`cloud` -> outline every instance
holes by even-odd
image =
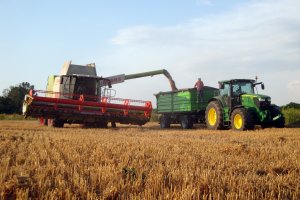
[[[210,5],[208,6],[212,5],[213,5],[213,4],[212,0],[195,0],[196,4],[199,5]]]
[[[193,81],[199,76],[203,78],[207,85],[216,85],[217,81],[221,79],[236,78],[253,78],[257,75],[272,79],[272,74],[285,71],[286,77],[281,81],[289,83],[289,76],[299,69],[300,57],[300,13],[298,8],[300,7],[300,1],[294,0],[266,0],[264,1],[252,1],[248,3],[241,4],[229,12],[192,19],[184,23],[171,26],[157,26],[149,25],[130,27],[120,30],[117,34],[111,41],[115,48],[113,53],[114,57],[109,60],[117,64],[130,66],[130,72],[146,70],[151,70],[155,66],[163,66],[170,70],[174,77],[180,87],[188,87],[193,85]],[[278,97],[275,101],[282,103],[288,103],[290,97],[287,93],[286,97]],[[162,87],[165,91],[170,88]],[[157,85],[153,84],[153,88]],[[299,71],[297,72],[300,77]]]
[[[300,80],[293,80],[289,82],[288,85],[288,89],[296,91],[298,91],[299,93],[300,89]]]

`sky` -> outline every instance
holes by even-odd
[[[300,0],[154,0],[150,1],[142,0],[112,0],[108,1],[100,0],[88,0],[84,1],[76,0],[0,0],[0,68],[1,72],[0,91],[23,82],[29,82],[34,85],[36,89],[45,89],[48,75],[58,75],[64,62],[71,59],[73,64],[81,64],[96,63],[98,76],[106,77],[121,74],[129,74],[162,69],[167,69],[175,81],[178,88],[191,88],[200,76],[206,86],[218,87],[218,80],[237,78],[253,79],[258,75],[258,80],[264,82],[266,89],[257,91],[272,97],[272,102],[279,105],[284,105],[290,102],[300,102]],[[170,87],[166,77],[158,76],[129,80],[113,86],[116,91],[116,97],[146,100],[151,100],[155,107],[156,102],[154,94],[163,91],[169,91]]]

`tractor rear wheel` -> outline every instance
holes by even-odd
[[[193,127],[193,121],[191,117],[186,115],[184,115],[180,117],[180,123],[182,128],[185,129],[192,129]]]
[[[205,114],[206,125],[208,129],[213,130],[220,130],[224,129],[223,122],[223,116],[222,112],[223,112],[221,107],[217,101],[213,101],[209,103],[206,109]]]
[[[170,117],[167,115],[163,115],[159,118],[160,128],[170,128]]]
[[[254,119],[252,113],[248,110],[244,108],[237,108],[232,112],[231,117],[231,123],[232,129],[239,131],[249,130],[253,130],[254,128]]]

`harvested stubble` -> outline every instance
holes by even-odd
[[[300,129],[268,129],[245,132],[219,131],[210,131],[200,127],[192,130],[184,131],[178,127],[167,130],[160,130],[157,124],[151,123],[141,128],[134,126],[125,126],[115,129],[82,129],[75,126],[71,126],[61,129],[42,127],[31,121],[0,121],[0,198],[37,199],[199,199],[300,199]]]

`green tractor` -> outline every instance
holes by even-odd
[[[260,125],[264,128],[269,127],[283,128],[285,124],[285,119],[278,106],[271,104],[271,98],[265,95],[255,94],[256,85],[260,85],[263,90],[265,85],[261,82],[256,82],[255,80],[245,79],[232,79],[234,80],[222,81],[219,82],[219,90],[220,94],[210,99],[206,109],[205,116],[207,128],[213,130],[219,130],[231,128],[238,131],[249,130],[253,130],[256,125]]]

